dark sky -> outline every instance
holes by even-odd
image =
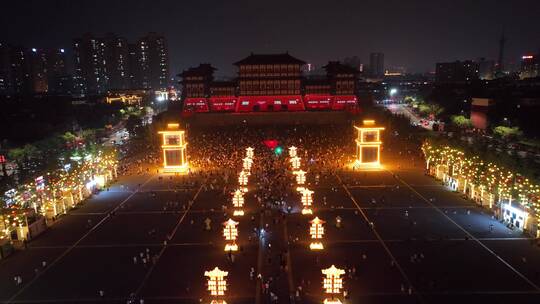
[[[370,51],[384,52],[386,66],[403,66],[414,73],[434,70],[434,62],[483,57],[496,59],[499,37],[504,26],[507,39],[506,60],[517,62],[522,54],[540,51],[540,0],[391,0],[354,0],[346,1],[332,0],[290,1],[230,0],[215,1],[167,0],[136,1],[118,0],[39,0],[3,1],[0,22],[0,40],[30,47],[58,47],[71,48],[71,40],[85,32],[99,34],[113,32],[132,40],[152,30],[162,33],[168,38],[172,73],[203,62],[212,62],[219,70],[220,74],[233,72],[232,62],[254,52],[264,53],[288,51],[295,56],[319,66],[329,60],[358,55],[367,64]]]

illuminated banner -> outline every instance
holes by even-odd
[[[226,97],[212,97],[208,99],[209,106],[211,111],[214,112],[232,112],[235,110],[237,101],[237,97],[233,96],[228,96]]]
[[[237,112],[269,112],[292,111],[301,111],[305,110],[302,98],[302,96],[298,95],[266,95],[262,96],[238,96],[238,103],[236,109]]]
[[[348,108],[352,108],[356,106],[357,104],[357,97],[353,95],[335,95],[337,96],[333,96],[332,109],[333,110],[342,110]]]
[[[45,181],[43,176],[38,176],[40,177],[35,178],[35,187],[36,191],[43,191],[45,188]]]
[[[186,98],[184,101],[183,114],[214,112],[234,112],[238,113],[259,112],[284,112],[314,110],[326,110],[347,111],[357,113],[360,111],[357,97],[353,95],[310,94],[304,96],[298,95],[272,95],[250,96],[227,96],[204,98]]]
[[[184,111],[189,112],[209,112],[209,107],[206,98],[186,98],[184,102]]]
[[[14,189],[10,189],[4,193],[4,197],[7,208],[15,204],[16,202],[17,191]]]
[[[331,95],[327,94],[323,94],[317,95],[309,94],[304,97],[304,104],[306,109],[318,109],[322,110],[331,109],[332,97]]]

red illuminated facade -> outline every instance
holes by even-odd
[[[184,108],[184,113],[225,112],[245,113],[250,112],[312,111],[321,110],[339,110],[358,111],[358,105],[356,93],[358,70],[335,61],[324,66],[327,75],[317,78],[308,78],[303,76],[301,69],[305,62],[286,54],[253,54],[235,63],[238,68],[238,77],[232,81],[215,81],[213,75],[215,69],[209,64],[203,64],[185,71],[179,75],[182,79]]]

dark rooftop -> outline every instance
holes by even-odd
[[[287,53],[275,54],[254,54],[252,52],[249,56],[235,63],[235,65],[258,64],[298,64],[302,65],[307,63],[303,61],[292,56]]]
[[[342,64],[341,62],[337,61],[331,61],[326,65],[322,67],[327,71],[328,74],[336,74],[340,73],[351,74],[359,74],[359,70],[355,68],[348,65]]]
[[[197,67],[193,67],[183,71],[183,72],[179,74],[177,75],[181,77],[192,76],[203,76],[212,75],[214,71],[218,70],[210,65],[212,64],[199,64],[199,66]]]

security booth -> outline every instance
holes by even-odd
[[[178,123],[169,123],[166,130],[158,132],[162,135],[163,165],[163,172],[174,173],[184,173],[188,171],[188,166],[186,150],[187,144],[185,137],[185,131],[180,129]]]
[[[356,146],[357,146],[356,153],[355,168],[380,168],[381,165],[380,160],[380,154],[382,142],[380,137],[380,133],[385,127],[377,127],[374,120],[364,120],[362,126],[354,126],[357,131]]]

